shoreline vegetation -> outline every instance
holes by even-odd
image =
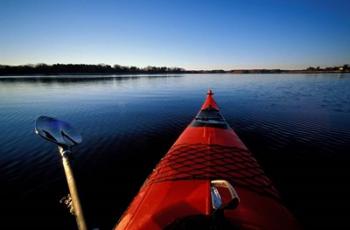
[[[186,73],[200,74],[203,73],[220,73],[243,74],[262,73],[260,74],[269,73],[308,73],[312,74],[323,73],[350,73],[350,65],[346,64],[342,66],[322,67],[309,67],[305,69],[298,70],[276,69],[243,69],[223,70],[219,69],[213,70],[187,70],[183,68],[175,67],[162,67],[148,66],[144,68],[140,68],[135,66],[129,66],[98,64],[99,65],[87,64],[55,64],[51,65],[43,64],[38,64],[34,65],[20,65],[16,66],[4,65],[0,65],[0,76],[36,75],[64,75],[87,74],[100,74],[104,75],[117,74],[163,74]]]

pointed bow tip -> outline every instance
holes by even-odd
[[[206,101],[205,99],[203,106],[202,104],[201,110],[212,108],[216,110],[219,110],[219,108],[215,101],[213,97],[214,94],[212,90],[210,89],[209,89],[207,94]]]

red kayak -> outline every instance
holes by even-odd
[[[250,152],[220,114],[218,106],[213,98],[213,92],[209,90],[208,95],[198,114],[183,132],[168,152],[162,159],[144,183],[139,192],[121,218],[115,229],[242,229],[267,229],[271,230],[278,229],[300,229],[299,225],[293,216],[282,204],[278,193],[257,162]]]

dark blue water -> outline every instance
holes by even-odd
[[[42,140],[33,133],[35,118],[40,115],[54,116],[70,122],[82,133],[84,142],[75,149],[73,164],[89,226],[104,229],[111,229],[136,193],[146,177],[200,108],[209,87],[214,90],[216,99],[226,119],[254,154],[281,193],[286,205],[306,228],[339,227],[350,227],[348,220],[350,213],[350,117],[350,74],[324,74],[312,75],[296,74],[232,75],[228,74],[190,75],[117,76],[113,77],[87,76],[0,78],[0,205],[2,222],[10,224],[6,229],[15,229],[23,226],[40,229],[75,229],[75,220],[58,201],[68,192],[62,167],[55,146]]]

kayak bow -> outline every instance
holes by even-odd
[[[299,229],[299,226],[293,216],[282,204],[278,193],[253,156],[222,116],[213,97],[213,92],[209,90],[207,97],[199,112],[162,159],[144,183],[139,192],[121,218],[115,229],[174,229],[209,228],[215,225],[217,229],[233,228],[242,229]]]

